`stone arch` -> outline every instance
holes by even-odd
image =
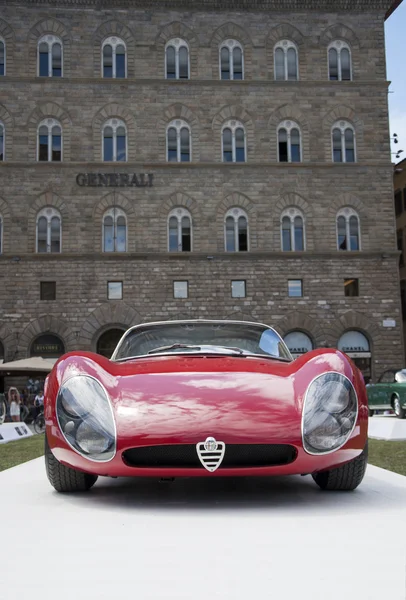
[[[322,347],[326,345],[326,335],[321,326],[319,321],[311,317],[306,313],[298,311],[288,313],[282,320],[277,322],[274,327],[282,337],[283,337],[292,331],[301,331],[310,337],[316,347]]]
[[[36,252],[36,221],[38,212],[43,208],[48,207],[54,207],[60,212],[61,216],[62,240],[62,250],[69,250],[68,246],[69,242],[69,237],[64,235],[64,227],[68,219],[68,209],[66,204],[62,198],[50,190],[43,193],[34,200],[30,206],[28,212],[28,225],[27,240],[28,252]]]
[[[274,69],[274,48],[276,43],[282,40],[289,40],[295,43],[298,49],[299,79],[306,79],[307,71],[307,66],[305,50],[305,39],[302,33],[295,27],[288,23],[281,23],[270,31],[266,41],[266,49],[268,69],[269,78],[273,80],[275,78]]]
[[[14,120],[8,111],[4,106],[0,104],[0,121],[3,123],[5,131],[5,161],[13,160],[13,153],[14,149],[13,140]]]
[[[182,103],[175,103],[165,109],[161,118],[158,122],[158,137],[159,147],[162,148],[162,158],[166,163],[166,132],[168,124],[172,121],[178,119],[183,120],[190,126],[191,136],[192,162],[200,162],[200,125],[199,120],[193,111]]]
[[[132,112],[118,103],[111,103],[106,105],[97,112],[93,119],[92,125],[93,135],[93,143],[94,161],[99,162],[103,161],[102,146],[103,142],[102,131],[102,127],[105,122],[111,118],[117,118],[125,122],[127,130],[127,143],[128,151],[127,162],[136,159],[136,130],[135,119]]]
[[[7,22],[0,18],[0,36],[4,39],[6,47],[6,75],[14,75],[14,49],[15,35],[13,30]]]
[[[61,124],[62,130],[62,140],[63,150],[62,158],[63,162],[69,162],[71,159],[71,126],[72,122],[69,113],[62,107],[58,104],[50,101],[39,105],[32,111],[27,122],[29,139],[28,146],[29,159],[35,163],[37,160],[37,141],[38,127],[41,121],[47,118],[52,118],[57,120]]]
[[[254,123],[250,114],[246,111],[244,107],[237,105],[226,105],[221,108],[214,117],[212,122],[212,126],[214,134],[216,153],[214,159],[222,163],[222,156],[221,131],[224,123],[229,120],[236,120],[241,122],[244,126],[247,138],[246,142],[247,152],[247,161],[253,158],[255,150],[254,141]]]
[[[3,345],[4,351],[4,362],[16,359],[17,345],[17,337],[16,333],[9,328],[7,324],[3,323],[0,326],[0,340]]]
[[[228,210],[234,207],[241,208],[247,213],[248,219],[249,251],[254,251],[258,249],[257,212],[255,204],[244,194],[235,191],[227,196],[218,204],[216,217],[217,231],[217,249],[220,253],[225,251],[224,230],[225,216]]]
[[[134,35],[130,29],[125,25],[116,20],[112,20],[102,24],[95,32],[93,37],[94,45],[94,77],[102,77],[102,45],[105,39],[111,36],[115,36],[120,38],[126,43],[127,61],[127,77],[134,77],[134,64],[135,58]]]
[[[294,192],[287,192],[278,198],[275,204],[273,223],[273,227],[274,237],[272,250],[277,252],[281,251],[281,216],[284,210],[288,208],[297,208],[303,213],[305,232],[305,249],[310,251],[314,249],[313,212],[310,204],[304,197]]]
[[[175,21],[162,27],[156,39],[156,43],[155,43],[157,54],[158,76],[160,78],[165,78],[165,47],[168,41],[174,38],[180,38],[187,42],[189,46],[190,74],[190,78],[198,78],[198,58],[199,42],[197,37],[191,29],[182,23]]]
[[[252,79],[253,75],[252,54],[252,41],[247,31],[242,27],[232,22],[228,22],[220,26],[213,34],[210,42],[212,58],[212,76],[213,80],[218,80],[220,76],[219,71],[219,48],[222,42],[228,39],[233,39],[239,42],[243,46],[244,64],[244,79]]]
[[[335,348],[338,346],[338,342],[341,336],[346,332],[352,330],[356,330],[365,335],[368,338],[372,352],[373,346],[381,340],[382,336],[378,324],[373,321],[370,317],[353,310],[349,310],[336,319],[331,321],[326,329],[326,333],[329,345]]]
[[[61,39],[63,46],[62,52],[63,60],[63,77],[71,77],[71,38],[69,32],[61,22],[55,19],[49,18],[39,22],[30,29],[27,40],[28,56],[28,65],[30,74],[32,77],[37,76],[38,71],[37,66],[37,48],[38,40],[44,35],[49,34],[57,36]]]
[[[357,79],[359,75],[361,66],[360,47],[360,43],[358,38],[354,31],[347,26],[341,23],[337,23],[323,31],[320,37],[320,42],[319,47],[322,54],[320,63],[321,65],[321,75],[322,79],[329,80],[328,59],[328,54],[327,50],[330,43],[339,40],[346,42],[350,48],[352,67],[352,78]]]
[[[233,312],[225,314],[224,316],[218,318],[220,319],[231,320],[239,321],[258,322],[258,319],[250,312],[246,310],[242,311],[238,310],[234,310]]]
[[[352,107],[345,105],[337,105],[328,111],[323,118],[323,137],[326,141],[325,150],[325,162],[332,163],[332,128],[335,122],[343,120],[350,123],[354,127],[355,135],[356,161],[358,162],[360,157],[364,152],[364,142],[363,135],[364,123],[356,114]]]
[[[106,211],[110,208],[115,207],[122,209],[125,212],[127,221],[127,252],[135,252],[136,242],[134,232],[136,231],[135,214],[133,203],[125,195],[120,192],[113,191],[103,196],[101,200],[97,200],[94,210],[94,248],[96,252],[102,252],[102,238],[103,216]]]
[[[336,221],[339,210],[345,207],[353,208],[357,213],[359,217],[359,223],[361,239],[361,250],[370,250],[370,245],[369,241],[370,235],[370,223],[368,215],[368,211],[361,200],[355,196],[349,193],[345,193],[338,195],[336,193],[336,184],[332,184],[329,188],[329,191],[331,191],[332,199],[329,203],[329,218],[330,226],[328,231],[331,238],[329,245],[330,247],[336,249],[337,247],[336,234]]]
[[[55,316],[49,314],[40,316],[38,319],[32,320],[23,331],[18,341],[18,351],[20,356],[25,357],[29,357],[30,348],[33,341],[40,335],[48,333],[55,335],[61,339],[65,347],[65,351],[69,352],[77,348],[76,334],[66,322]]]
[[[0,197],[0,215],[2,218],[3,223],[2,224],[2,253],[7,255],[10,251],[10,234],[11,218],[11,214],[10,209],[8,203],[4,199]]]
[[[190,212],[192,219],[193,252],[201,250],[200,227],[199,227],[201,219],[200,210],[197,201],[182,191],[176,191],[161,205],[160,212],[160,224],[159,247],[160,251],[164,252],[168,252],[168,215],[171,210],[177,207],[184,207]]]
[[[110,328],[124,328],[125,330],[134,325],[141,323],[141,319],[139,313],[133,308],[122,301],[115,301],[114,303],[108,302],[102,304],[92,312],[83,324],[80,333],[80,347],[95,351],[98,337]]]
[[[285,104],[276,109],[271,115],[268,122],[268,128],[270,140],[270,159],[273,163],[278,161],[278,153],[277,149],[278,141],[277,130],[280,123],[284,121],[289,120],[296,122],[299,125],[301,134],[302,156],[303,162],[308,162],[311,160],[310,153],[310,137],[308,121],[307,120],[297,105],[293,105]]]

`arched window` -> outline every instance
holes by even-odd
[[[244,78],[243,49],[240,43],[235,40],[230,39],[223,42],[220,47],[220,78],[223,80],[241,80]]]
[[[189,79],[190,66],[189,65],[189,48],[187,43],[181,39],[172,39],[167,43],[165,51],[165,59],[166,63],[165,70],[167,79]]]
[[[118,119],[113,118],[106,122],[103,127],[103,161],[107,162],[112,161],[121,161],[125,162],[127,159],[127,140],[126,127],[124,122]]]
[[[58,358],[65,353],[65,348],[64,344],[60,338],[50,333],[46,333],[39,336],[34,340],[31,346],[30,351],[30,357],[39,356],[45,358]]]
[[[351,53],[350,48],[346,42],[340,41],[334,41],[329,45],[328,50],[329,79],[335,81],[350,81],[352,77]]]
[[[168,220],[168,248],[170,252],[190,252],[192,249],[192,222],[190,213],[185,208],[175,208],[169,213]]]
[[[41,37],[38,43],[38,75],[42,77],[62,77],[62,68],[63,63],[62,58],[62,41],[57,37],[53,35],[46,35]]]
[[[300,128],[295,122],[287,120],[281,123],[278,128],[278,152],[279,162],[301,162],[301,139]]]
[[[170,123],[167,129],[167,162],[191,162],[191,132],[187,122],[180,120],[175,120]]]
[[[38,161],[54,161],[58,162],[62,161],[62,128],[57,120],[49,118],[41,122],[38,129],[38,146],[37,151]]]
[[[222,131],[222,148],[223,162],[246,162],[246,137],[244,127],[239,121],[230,121],[224,125]]]
[[[289,208],[282,213],[281,220],[281,233],[282,251],[305,251],[305,240],[304,221],[302,213],[296,208]]]
[[[103,217],[103,252],[127,252],[127,225],[125,213],[119,208],[114,207],[106,211]]]
[[[109,37],[103,42],[102,49],[102,76],[105,78],[126,78],[126,45],[120,38],[114,37]]]
[[[350,206],[345,208],[341,209],[337,215],[337,244],[338,250],[351,251],[359,251],[361,246],[360,241],[360,227],[358,214]]]
[[[61,253],[61,217],[59,212],[53,207],[46,207],[39,212],[37,216],[37,236],[36,234],[37,242],[37,253]]]
[[[0,36],[0,76],[4,76],[6,73],[6,47],[4,39]]]
[[[292,42],[288,40],[284,40],[277,43],[274,50],[274,56],[275,80],[283,81],[284,80],[298,80],[298,53],[296,45]]]
[[[5,159],[5,131],[3,123],[0,120],[0,161],[4,161]]]
[[[248,219],[246,213],[241,209],[236,207],[231,209],[226,213],[225,220],[225,249],[227,252],[248,251]]]
[[[332,133],[333,161],[335,162],[354,163],[356,160],[355,135],[354,129],[352,125],[345,121],[339,121],[333,126]]]

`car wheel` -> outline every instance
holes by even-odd
[[[361,455],[349,462],[341,466],[330,470],[312,474],[313,479],[322,490],[333,490],[350,491],[356,489],[363,479],[367,467],[368,451],[368,447],[367,445]]]
[[[373,417],[375,413],[375,411],[371,409],[370,408],[368,412],[369,416],[369,417]]]
[[[406,415],[406,411],[401,407],[400,399],[397,395],[392,398],[392,403],[393,409],[397,418],[404,419]]]
[[[58,492],[72,492],[87,491],[94,485],[99,476],[84,473],[61,464],[53,455],[48,442],[46,434],[45,436],[45,462],[47,475],[50,483]]]

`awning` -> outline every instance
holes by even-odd
[[[13,361],[0,364],[0,375],[11,374],[15,374],[18,372],[22,372],[27,374],[32,373],[49,373],[58,359],[44,359],[41,357],[34,357],[30,358]]]

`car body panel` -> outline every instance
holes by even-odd
[[[399,382],[395,380],[395,375],[400,369],[392,369],[384,372],[381,376],[377,383],[368,385],[367,388],[368,405],[371,410],[392,410],[392,400],[395,395],[399,397],[401,406],[402,408],[406,409],[406,382]],[[392,379],[391,374],[393,375],[393,381],[389,381]]]

